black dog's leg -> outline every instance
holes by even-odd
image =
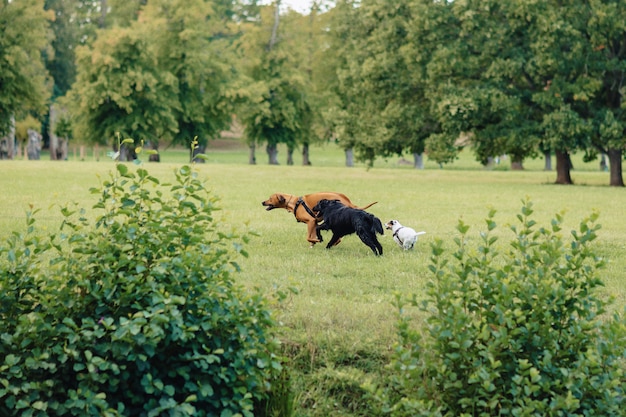
[[[316,228],[316,235],[319,241],[319,242],[323,242],[322,233],[321,235],[321,230],[327,230],[327,228],[323,228],[322,225],[317,225]]]
[[[376,246],[378,250],[378,255],[382,255],[383,254],[383,250],[382,246],[376,238],[377,237],[374,237],[374,241]]]
[[[375,255],[382,255],[382,247],[376,238],[376,235],[360,227],[356,232],[361,241],[366,245],[373,251]]]
[[[329,249],[333,246],[338,243],[342,236],[334,233],[331,239],[327,245],[326,248]]]
[[[330,227],[328,223],[326,222],[322,222],[316,226],[316,234],[321,243],[323,240],[321,233],[322,230],[327,231],[325,230],[330,230]]]

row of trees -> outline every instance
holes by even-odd
[[[489,157],[507,153],[519,168],[524,159],[550,153],[556,154],[557,183],[571,183],[569,154],[580,151],[590,160],[601,154],[607,154],[610,162],[610,185],[623,186],[621,167],[623,151],[626,145],[623,83],[626,67],[626,5],[624,1],[553,1],[531,2],[526,0],[496,1],[438,1],[390,0],[365,2],[358,8],[344,7],[353,16],[343,28],[343,49],[346,62],[339,70],[339,88],[348,120],[349,135],[357,140],[368,158],[407,150],[418,153],[425,149],[431,157],[444,162],[453,159],[458,151],[455,145],[461,133],[468,133],[478,160],[486,164]]]
[[[202,146],[230,125],[235,114],[244,127],[246,139],[251,148],[250,163],[254,163],[256,145],[267,145],[270,163],[277,163],[276,145],[287,144],[289,163],[293,163],[293,150],[302,148],[304,164],[309,164],[308,145],[317,141],[333,140],[371,165],[377,157],[412,153],[419,168],[422,154],[442,164],[453,161],[465,142],[469,141],[478,161],[486,164],[491,157],[508,153],[515,168],[523,168],[524,159],[556,154],[557,183],[572,183],[570,154],[581,151],[589,161],[605,154],[609,160],[611,185],[624,186],[621,165],[626,142],[626,118],[623,101],[626,61],[626,3],[622,0],[512,1],[338,0],[330,7],[323,1],[314,1],[307,16],[283,8],[279,0],[265,7],[252,0],[5,0],[0,3],[0,24],[3,30],[0,66],[4,81],[0,85],[0,134],[9,131],[11,115],[41,114],[52,101],[63,109],[58,119],[72,122],[61,124],[78,139],[98,143],[111,143],[117,133],[153,144],[187,143],[197,136]],[[36,28],[26,34],[21,28]]]

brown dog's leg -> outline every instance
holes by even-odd
[[[316,231],[317,222],[314,220],[307,222],[308,235],[307,239],[310,244],[311,249],[316,243],[320,242],[320,241],[317,236],[317,229]]]

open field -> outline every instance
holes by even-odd
[[[238,260],[242,268],[239,279],[244,286],[260,288],[267,295],[293,287],[298,290],[275,308],[277,316],[283,325],[281,332],[285,348],[301,373],[294,378],[297,406],[296,415],[321,416],[360,415],[355,400],[344,391],[334,392],[330,387],[344,383],[346,378],[370,378],[386,361],[386,357],[395,341],[395,311],[391,304],[395,293],[420,295],[429,276],[430,242],[440,238],[452,250],[458,219],[471,225],[470,236],[477,239],[490,207],[498,210],[495,219],[499,226],[495,232],[504,248],[512,235],[507,226],[514,223],[522,205],[521,200],[527,197],[534,203],[536,222],[547,226],[555,213],[565,211],[564,237],[594,210],[599,210],[602,227],[596,246],[598,253],[608,259],[607,268],[601,272],[606,295],[615,297],[614,310],[622,310],[626,300],[626,215],[626,190],[608,187],[608,173],[597,172],[597,162],[585,164],[575,158],[574,186],[554,186],[555,173],[542,171],[543,161],[527,161],[527,171],[510,171],[503,167],[489,171],[484,170],[466,154],[455,165],[441,169],[430,161],[425,170],[416,170],[393,161],[379,161],[369,171],[361,164],[351,168],[343,167],[343,154],[332,146],[312,149],[313,166],[268,166],[263,149],[257,151],[258,166],[247,165],[247,150],[240,147],[229,149],[209,149],[209,163],[197,165],[198,174],[207,179],[208,186],[221,200],[217,220],[225,230],[254,230],[257,234],[246,247],[250,257]],[[11,231],[24,227],[24,214],[30,203],[41,210],[37,217],[39,226],[55,231],[62,216],[54,206],[74,201],[89,209],[97,199],[88,190],[114,168],[112,162],[74,161],[55,162],[43,161],[0,161],[0,236],[4,240]],[[359,206],[378,201],[368,210],[384,221],[394,218],[406,225],[426,232],[412,252],[405,253],[393,242],[389,232],[380,238],[385,252],[379,259],[355,236],[345,237],[339,246],[329,250],[318,244],[311,250],[305,239],[306,227],[284,210],[265,211],[260,202],[276,191],[299,195],[325,190],[344,192]],[[161,164],[144,164],[150,173],[164,181],[171,179],[173,169],[187,160],[184,149],[164,152]],[[417,326],[422,318],[413,312]]]

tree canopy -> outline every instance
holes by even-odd
[[[49,46],[49,21],[55,17],[51,13],[44,11],[43,0],[26,0],[16,1],[0,0],[0,136],[6,135],[11,129],[12,119],[25,117],[29,111],[39,115],[44,112],[47,100],[50,95],[50,88],[48,74],[44,66],[42,52]]]
[[[275,145],[286,144],[290,152],[301,146],[304,154],[311,142],[334,139],[343,149],[354,149],[359,159],[372,165],[377,158],[408,153],[421,157],[422,152],[440,164],[453,162],[462,148],[469,146],[480,163],[487,164],[494,156],[509,155],[514,169],[523,169],[524,159],[556,156],[557,183],[571,183],[571,153],[583,153],[588,161],[603,155],[610,161],[610,185],[623,186],[621,166],[626,143],[626,120],[623,101],[626,64],[626,8],[621,0],[511,1],[354,0],[314,1],[307,15],[285,8],[279,0],[261,5],[257,0],[45,0],[1,2],[0,19],[3,28],[0,97],[2,128],[5,132],[12,114],[41,110],[50,95],[41,61],[42,52],[55,83],[55,97],[70,90],[64,102],[73,103],[75,138],[106,143],[115,131],[148,140],[183,144],[197,137],[201,145],[216,137],[237,115],[250,145],[268,145],[270,163],[276,163]],[[18,32],[12,20],[20,18],[33,31]],[[54,38],[49,35],[47,21],[54,11]]]

